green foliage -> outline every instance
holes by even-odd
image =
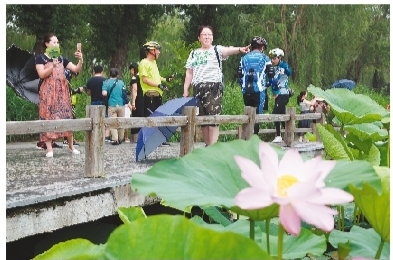
[[[326,154],[331,158],[337,160],[343,159],[354,160],[366,160],[375,165],[381,165],[385,166],[389,164],[388,153],[385,145],[376,144],[381,141],[389,143],[389,135],[387,129],[381,128],[387,125],[382,123],[382,119],[389,117],[390,112],[367,96],[360,94],[356,94],[346,89],[329,89],[325,91],[312,85],[307,88],[313,95],[324,98],[331,109],[330,113],[334,114],[335,117],[333,121],[338,123],[341,128],[340,133],[336,132],[332,125],[328,124],[324,126],[317,124],[317,128],[322,140]],[[381,153],[384,157],[381,161]]]
[[[361,189],[356,188],[351,185],[349,186],[350,192],[354,195],[355,201],[368,221],[374,229],[381,237],[384,242],[390,243],[390,190],[385,190],[380,196],[375,189],[371,187],[368,183],[364,183]],[[387,178],[388,181],[391,178]]]
[[[260,259],[273,259],[253,241],[241,235],[231,232],[219,232],[211,230],[196,224],[182,216],[175,216],[159,215],[146,218],[139,218],[126,224],[121,225],[113,231],[105,245],[95,245],[84,239],[77,239],[58,244],[42,254],[33,259],[165,259],[242,259],[246,258],[250,259],[256,256]],[[225,247],[221,246],[225,240]]]
[[[10,87],[6,86],[6,121],[23,121],[38,120],[38,106],[35,104],[25,100],[16,95],[15,91]],[[27,135],[20,135],[6,136],[6,142],[16,142],[23,141],[38,140],[38,134],[31,134]]]
[[[233,159],[235,155],[240,155],[251,160],[259,166],[258,150],[260,139],[254,134],[249,141],[240,140],[224,143],[217,143],[206,148],[199,148],[181,158],[162,161],[157,163],[145,174],[134,175],[131,182],[132,187],[141,194],[152,196],[157,196],[163,199],[167,205],[186,212],[191,205],[208,206],[222,206],[228,208],[232,211],[256,220],[261,220],[277,215],[277,206],[274,205],[264,209],[250,211],[242,210],[235,205],[233,198],[240,190],[248,185],[241,177],[240,170]],[[351,183],[357,187],[361,186],[363,181],[367,181],[377,190],[381,191],[381,182],[373,167],[367,161],[337,161],[336,165],[326,180],[327,186],[345,189]],[[280,158],[284,152],[281,148],[275,148]]]
[[[375,255],[381,242],[381,238],[375,231],[373,228],[365,229],[357,226],[353,226],[349,232],[345,232],[336,230],[333,230],[329,236],[329,241],[333,246],[337,248],[339,243],[345,243],[349,240],[349,245],[351,248],[351,252],[348,254],[353,257],[357,256],[361,256],[367,259],[375,259]],[[390,247],[389,243],[384,242],[383,245],[382,253],[379,259],[390,259]]]

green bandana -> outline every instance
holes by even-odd
[[[47,47],[46,49],[46,53],[47,53],[49,57],[53,59],[59,57],[60,55],[60,47],[58,46],[50,46],[52,47]]]

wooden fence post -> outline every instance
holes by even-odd
[[[245,140],[249,140],[252,134],[253,134],[255,122],[256,122],[256,108],[254,107],[246,106],[244,112],[244,114],[249,116],[249,122],[245,124],[242,124],[241,139]]]
[[[202,138],[202,135],[201,126],[197,125],[199,126],[195,126],[195,133],[194,142],[201,142]]]
[[[241,139],[242,135],[242,131],[243,129],[241,125],[239,125],[237,129],[238,133],[237,131],[237,137],[236,135],[237,139]]]
[[[286,110],[286,114],[289,114],[290,116],[290,117],[289,121],[285,121],[285,136],[284,141],[287,147],[292,147],[293,142],[294,140],[294,136],[295,122],[296,108],[294,107],[287,107]]]
[[[316,120],[315,126],[316,142],[321,142],[321,140],[318,130],[317,132],[316,124],[319,123],[322,125],[325,123],[325,114],[323,113],[323,109],[320,107],[316,107],[315,113],[316,112],[321,114],[321,117],[320,118]]]
[[[187,125],[181,127],[180,148],[180,157],[182,157],[192,151],[194,146],[195,129],[196,119],[196,107],[194,106],[185,106],[182,111],[182,115],[188,117],[188,121]]]
[[[84,177],[100,177],[104,176],[104,147],[105,127],[104,123],[105,113],[105,106],[101,105],[87,105],[86,108],[86,117],[91,118],[92,122],[92,131],[86,131],[85,146],[85,172]]]

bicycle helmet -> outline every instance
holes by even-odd
[[[254,38],[252,38],[251,42],[251,46],[260,45],[265,46],[265,50],[267,47],[267,41],[263,38],[260,36],[254,36]]]
[[[153,41],[150,41],[146,43],[143,46],[143,47],[146,51],[150,50],[161,49],[161,47],[157,42]]]
[[[279,48],[276,48],[269,51],[269,56],[270,58],[279,57],[284,57],[284,52],[283,50]]]
[[[254,36],[251,42],[251,45],[256,47],[261,45],[264,46],[264,49],[267,49],[268,44],[266,40],[263,38],[259,36]]]

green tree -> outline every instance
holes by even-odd
[[[85,14],[88,6],[83,5],[7,5],[6,14],[7,22],[11,22],[20,32],[30,34],[36,36],[36,42],[31,51],[37,54],[43,52],[41,41],[44,34],[48,32],[52,32],[55,33],[61,43],[62,48],[67,49],[72,48],[72,51],[74,51],[76,39],[83,39],[87,29],[87,23],[85,19]]]
[[[89,21],[92,28],[91,41],[95,43],[95,53],[97,58],[104,60],[109,60],[110,67],[115,67],[120,69],[124,69],[129,59],[128,54],[130,49],[140,48],[146,41],[149,31],[153,29],[157,23],[158,18],[162,16],[167,8],[162,5],[95,5],[90,7]]]

